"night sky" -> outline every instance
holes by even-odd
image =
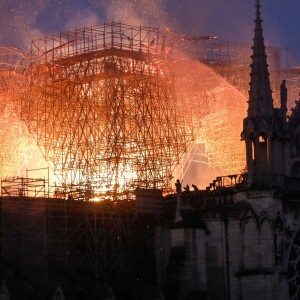
[[[127,24],[161,26],[171,27],[177,30],[194,36],[205,35],[217,35],[223,40],[230,41],[251,42],[253,34],[254,4],[255,0],[0,0],[1,25],[0,30],[0,44],[8,46],[20,47],[25,53],[29,50],[30,41],[36,37],[82,27],[100,24],[111,21],[120,21]],[[290,66],[300,65],[300,0],[262,0],[262,14],[265,39],[267,43],[280,48],[288,49],[288,62]]]

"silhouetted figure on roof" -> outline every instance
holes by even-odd
[[[183,221],[182,220],[180,212],[182,201],[181,196],[182,198],[182,192],[181,183],[179,179],[177,179],[175,183],[177,196],[177,204],[175,218],[175,222]]]
[[[196,185],[192,184],[192,186],[194,189],[194,191],[199,191],[198,187]]]
[[[191,191],[190,190],[188,183],[185,188],[184,186],[184,190],[187,192]]]
[[[176,190],[177,194],[181,193],[182,191],[181,186],[181,184],[178,178],[177,181],[175,183]]]

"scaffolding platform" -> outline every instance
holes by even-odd
[[[1,196],[4,197],[8,196],[9,197],[39,197],[44,198],[49,196],[48,185],[48,180],[40,178],[35,178],[15,177],[11,177],[9,178],[5,178],[1,179]]]

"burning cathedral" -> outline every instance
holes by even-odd
[[[257,0],[254,35],[252,51],[249,96],[247,115],[243,120],[241,137],[245,145],[246,173],[217,177],[204,191],[195,185],[183,187],[180,180],[176,180],[176,192],[163,196],[161,188],[174,160],[179,160],[189,134],[184,127],[177,128],[173,120],[180,118],[171,99],[170,88],[172,82],[157,60],[150,65],[145,62],[157,52],[162,61],[170,54],[173,41],[163,34],[159,45],[159,34],[149,32],[147,58],[143,48],[137,49],[138,56],[134,58],[135,36],[122,32],[118,41],[111,39],[112,46],[86,55],[80,47],[78,55],[71,58],[64,51],[75,51],[73,43],[81,40],[77,36],[57,47],[53,41],[52,50],[37,51],[49,43],[36,44],[36,56],[40,58],[40,64],[29,64],[27,69],[30,86],[28,96],[35,100],[22,107],[23,118],[32,132],[36,132],[37,139],[43,142],[45,156],[53,157],[58,169],[63,171],[66,181],[78,182],[69,195],[83,194],[77,199],[65,196],[64,185],[56,190],[56,197],[38,196],[45,188],[45,181],[19,177],[22,189],[13,194],[15,185],[6,186],[2,180],[2,189],[7,193],[1,196],[1,299],[151,299],[155,300],[230,299],[300,299],[300,105],[298,101],[292,112],[287,118],[288,90],[284,79],[280,86],[280,106],[274,106],[260,11],[260,1]],[[48,103],[62,103],[66,94],[71,99],[63,110],[58,110]],[[90,201],[96,190],[99,196],[113,196],[110,201]],[[121,186],[135,186],[135,200],[131,199]],[[48,130],[50,120],[51,124],[59,123],[61,128]],[[37,117],[31,105],[38,107],[43,112]],[[104,135],[108,143],[105,149],[99,141]],[[103,160],[110,176],[102,175]],[[36,197],[26,194],[33,185]],[[131,181],[123,181],[123,174],[129,175]],[[117,49],[114,43],[123,42],[124,46]],[[100,130],[97,134],[93,132],[95,123]],[[112,187],[111,191],[103,189],[104,184]],[[149,183],[152,176],[159,185]],[[141,27],[136,33],[142,36]],[[60,137],[52,140],[51,134]],[[133,131],[138,125],[141,131]],[[142,100],[137,105],[135,98]],[[70,114],[71,107],[77,108]],[[117,59],[121,52],[123,59]],[[143,184],[133,185],[138,181]]]

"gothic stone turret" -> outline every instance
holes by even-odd
[[[286,111],[287,93],[284,81],[281,86],[281,108],[274,108],[272,94],[269,77],[268,67],[263,35],[262,22],[260,15],[260,2],[256,0],[256,14],[254,36],[254,40],[251,68],[251,76],[248,105],[248,116],[244,119],[242,137],[246,144],[246,157],[248,177],[248,185],[251,187],[261,187],[281,186],[284,173],[284,148],[286,120]]]

